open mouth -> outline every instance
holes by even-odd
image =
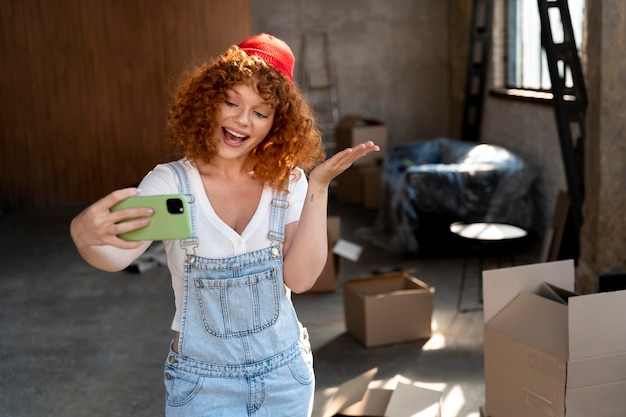
[[[225,141],[230,144],[235,145],[239,145],[241,144],[249,138],[249,136],[238,133],[226,128],[222,128],[224,135]]]

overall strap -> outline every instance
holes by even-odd
[[[195,249],[199,244],[199,240],[196,236],[195,215],[195,200],[193,195],[190,190],[190,186],[186,170],[181,160],[167,163],[166,165],[175,172],[178,178],[179,186],[179,192],[186,197],[190,211],[192,231],[192,237],[180,240],[181,247],[185,252],[187,260],[192,265],[194,261]]]
[[[284,233],[287,208],[289,207],[286,192],[275,189],[273,193],[270,217],[270,224],[268,238],[273,242],[272,246],[284,243],[285,237]]]

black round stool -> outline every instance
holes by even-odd
[[[511,245],[523,239],[528,235],[527,231],[517,226],[511,224],[479,222],[475,223],[459,222],[455,222],[450,225],[450,231],[464,240],[468,241],[476,246],[478,250],[478,266],[479,274],[482,274],[484,259],[491,251],[497,253],[497,257],[498,267],[500,267],[500,255],[507,252],[511,258],[511,264],[515,266],[515,247]],[[465,256],[457,302],[457,311],[464,312],[480,309],[480,307],[467,309],[462,307],[462,302],[468,264],[468,260],[471,255],[469,253]],[[482,280],[479,275],[478,298],[479,303],[482,304]]]

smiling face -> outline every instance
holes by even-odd
[[[259,95],[255,85],[237,84],[230,89],[226,91],[226,98],[219,108],[217,116],[217,122],[219,127],[216,131],[216,144],[218,152],[218,156],[227,159],[245,158],[259,144],[263,141],[273,126],[275,110],[270,104]]]
[[[167,117],[170,145],[182,156],[201,164],[228,164],[232,168],[231,164],[238,163],[263,184],[273,187],[283,187],[290,178],[290,173],[296,166],[308,171],[325,159],[321,134],[317,127],[312,109],[299,89],[274,68],[255,56],[250,57],[240,48],[233,46],[217,59],[198,66],[183,74],[175,92]]]

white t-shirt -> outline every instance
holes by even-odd
[[[190,190],[195,199],[194,210],[196,236],[199,240],[199,246],[194,250],[197,256],[216,259],[236,256],[268,247],[272,243],[268,238],[271,203],[273,192],[268,186],[264,188],[257,209],[249,223],[240,235],[222,221],[214,211],[207,196],[198,170],[190,161],[183,159],[189,182]],[[172,275],[172,285],[175,297],[176,312],[172,324],[172,330],[180,331],[184,284],[183,267],[185,253],[178,241],[164,241],[170,271]],[[178,193],[178,178],[172,169],[164,165],[158,165],[140,182],[141,195],[174,194]],[[299,220],[307,190],[307,179],[302,170],[298,169],[288,185],[289,192],[287,198],[289,203],[286,216],[286,225]]]

